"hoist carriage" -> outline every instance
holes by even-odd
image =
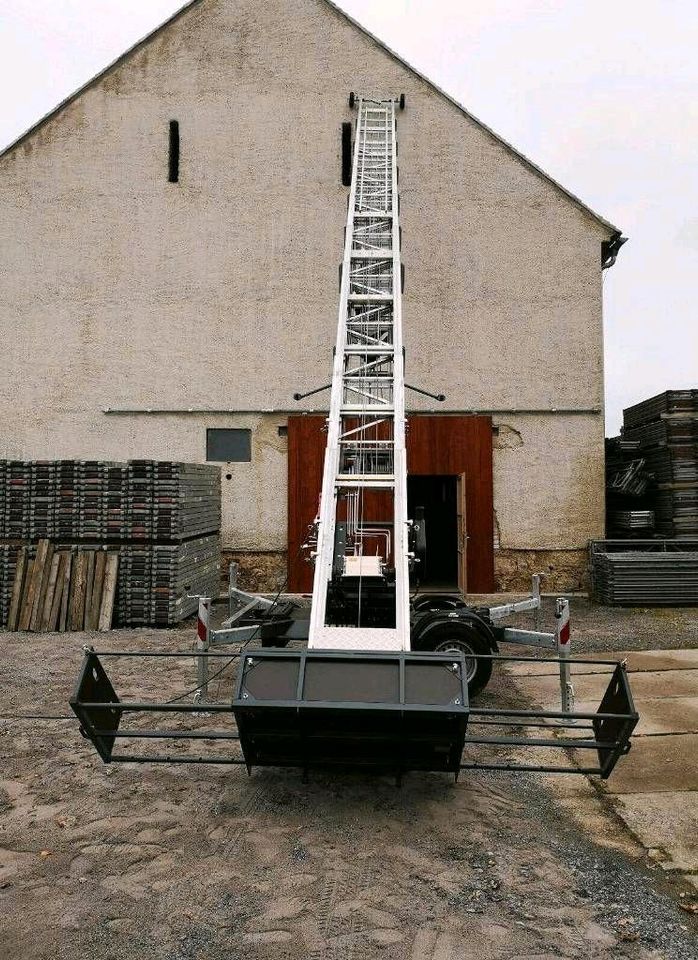
[[[574,712],[569,658],[569,616],[567,600],[558,600],[556,633],[514,630],[498,625],[506,615],[540,608],[538,582],[529,599],[497,607],[471,607],[458,594],[410,598],[410,574],[424,548],[424,522],[407,516],[405,398],[405,385],[401,306],[403,276],[400,251],[396,113],[405,99],[376,101],[351,95],[350,104],[358,110],[346,230],[322,487],[318,514],[306,546],[315,567],[310,612],[287,597],[264,600],[231,588],[231,615],[222,630],[209,629],[210,599],[201,598],[197,652],[171,653],[87,651],[72,705],[83,730],[105,761],[241,763],[247,766],[292,766],[303,768],[348,764],[397,774],[416,769],[457,773],[464,768],[549,770],[609,775],[618,758],[629,750],[629,738],[637,721],[624,665],[609,661],[593,661],[614,670],[597,712]],[[532,645],[552,652],[560,674],[561,709],[550,711],[474,706],[470,700],[487,684],[495,659],[523,659],[497,653],[501,642]],[[198,668],[197,686],[168,702],[125,701],[119,698],[103,667],[102,657],[196,657]],[[509,750],[521,748],[592,751],[594,765],[510,762]],[[233,701],[211,702],[209,681],[221,673],[222,669],[238,660]],[[114,750],[119,739],[178,741],[176,753],[139,753]],[[237,741],[235,752],[193,755],[183,747],[197,741]],[[175,729],[144,727],[144,714],[178,715]],[[522,731],[550,725],[582,736],[524,737]],[[211,648],[231,641],[243,645],[232,655]],[[504,759],[482,759],[477,750],[506,751]],[[224,726],[209,730],[211,716]],[[195,724],[182,728],[183,717]]]

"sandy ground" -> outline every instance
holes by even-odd
[[[563,778],[568,787],[539,776],[479,773],[461,777],[459,784],[442,775],[409,775],[399,790],[392,779],[340,773],[311,775],[306,785],[297,771],[256,770],[249,779],[242,767],[103,765],[73,721],[12,719],[23,713],[65,716],[85,641],[115,649],[186,649],[193,637],[190,629],[168,632],[116,631],[109,635],[0,635],[4,655],[0,699],[0,956],[4,960],[131,960],[146,957],[156,960],[278,960],[301,957],[316,960],[489,960],[575,958],[687,960],[698,957],[693,892],[667,876],[586,778]],[[635,642],[652,647],[698,646],[698,636],[690,611],[605,613],[573,600],[577,634],[587,649],[633,649]],[[167,672],[163,664],[144,678],[142,661],[132,661],[119,675],[119,693],[170,696],[189,687],[194,675],[183,663]],[[484,696],[517,703],[512,679],[500,674]],[[230,692],[227,678],[217,691],[222,698]]]

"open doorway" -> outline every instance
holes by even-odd
[[[450,475],[408,475],[408,516],[413,519],[416,507],[423,507],[426,529],[427,554],[426,562],[417,574],[421,587],[443,590],[453,590],[458,588],[458,554],[457,477]]]

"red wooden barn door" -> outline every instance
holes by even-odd
[[[466,567],[467,589],[469,593],[488,593],[494,591],[492,442],[492,429],[491,416],[447,416],[413,415],[408,418],[407,451],[408,474],[465,476],[461,488],[465,488],[465,520],[462,533],[467,532]],[[427,551],[434,548],[427,529]]]
[[[465,513],[461,527],[468,540],[458,546],[465,554],[465,579],[469,593],[485,593],[494,591],[492,468],[492,434],[490,417],[413,415],[408,418],[407,448],[408,474],[462,476],[460,487],[465,490]],[[288,417],[288,590],[295,592],[312,591],[313,569],[300,547],[307,537],[308,526],[316,516],[321,488],[325,441],[325,417],[320,415],[300,415]],[[428,548],[435,549],[435,544],[428,544]]]
[[[312,592],[313,567],[308,561],[308,552],[300,549],[307,537],[308,527],[317,515],[321,489],[326,437],[325,426],[327,417],[319,415],[289,416],[288,423],[288,591],[305,593]]]

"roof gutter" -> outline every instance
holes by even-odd
[[[602,270],[612,267],[615,263],[619,252],[622,246],[627,242],[628,238],[623,236],[618,230],[609,240],[601,242],[601,260]]]

